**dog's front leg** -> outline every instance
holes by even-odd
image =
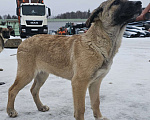
[[[94,82],[90,84],[89,89],[90,98],[91,102],[91,106],[93,110],[93,114],[95,118],[95,120],[109,120],[107,118],[103,117],[101,113],[99,108],[100,102],[99,94],[101,82],[102,81],[102,77],[101,79],[99,79]]]
[[[101,81],[102,80],[98,80],[90,84],[89,89],[90,98],[91,102],[91,106],[93,111],[93,114],[96,119],[99,118],[103,117],[102,116],[102,115],[99,108],[100,102],[99,96],[99,92]]]
[[[74,78],[73,76],[72,83],[73,98],[74,100],[74,116],[76,120],[84,120],[85,104],[85,96],[88,84],[87,79],[84,78],[86,77],[81,77],[75,76]]]

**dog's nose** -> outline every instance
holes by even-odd
[[[140,1],[135,1],[135,6],[141,6],[142,2]]]

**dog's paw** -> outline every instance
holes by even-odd
[[[17,117],[18,113],[17,114],[16,110],[12,109],[14,110],[11,109],[9,110],[7,110],[8,115],[13,118],[16,117]]]
[[[110,120],[105,117],[102,117],[100,118],[95,118],[95,120]]]
[[[39,107],[39,111],[45,112],[49,110],[49,107],[45,105],[46,106],[42,106],[40,109]]]

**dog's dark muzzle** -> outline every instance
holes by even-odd
[[[138,15],[140,15],[142,11],[142,5],[141,1],[130,1],[122,3],[120,7],[116,13],[114,19],[115,25],[122,25],[122,24],[124,25],[130,22],[136,21],[135,20],[137,16],[138,18]]]
[[[126,8],[125,8],[124,12],[121,13],[119,17],[123,18],[123,17],[127,18],[125,17],[131,17],[135,15],[135,14],[139,14],[138,15],[142,12],[142,8],[141,10],[142,6],[141,3],[142,5],[141,1],[136,1],[132,2],[134,1],[129,1],[129,3],[125,6],[129,6]]]

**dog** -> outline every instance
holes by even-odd
[[[10,33],[8,28],[1,28],[0,26],[0,51],[1,53],[4,47],[4,43],[8,40],[6,39],[10,37]]]
[[[8,40],[6,38],[10,37],[10,34],[8,33],[10,33],[8,28],[1,28],[0,26],[0,54],[4,48],[4,43]],[[0,85],[6,84],[4,82],[0,82]],[[0,71],[3,71],[2,67],[1,69],[0,67]]]
[[[86,90],[89,89],[91,104],[93,110],[93,114],[96,120],[107,120],[107,118],[103,117],[100,111],[99,106],[100,102],[99,95],[99,90],[101,82],[110,69],[113,59],[119,48],[121,44],[121,40],[126,26],[129,22],[133,21],[141,12],[141,2],[139,1],[115,0],[107,0],[92,12],[86,23],[90,27],[88,31],[84,34],[80,35],[67,36],[51,35],[36,35],[22,42],[18,49],[17,55],[18,65],[17,74],[16,79],[14,83],[9,89],[8,97],[7,112],[10,117],[16,117],[18,114],[14,108],[14,103],[16,96],[20,90],[34,79],[34,82],[31,89],[32,96],[39,111],[43,111],[44,112],[49,110],[48,106],[43,105],[39,98],[39,91],[41,87],[49,76],[49,73],[71,80],[72,89],[73,93],[74,109],[74,116],[76,120],[84,120],[85,104],[85,100]]]
[[[4,47],[4,41],[2,36],[0,34],[0,51],[1,53]]]

